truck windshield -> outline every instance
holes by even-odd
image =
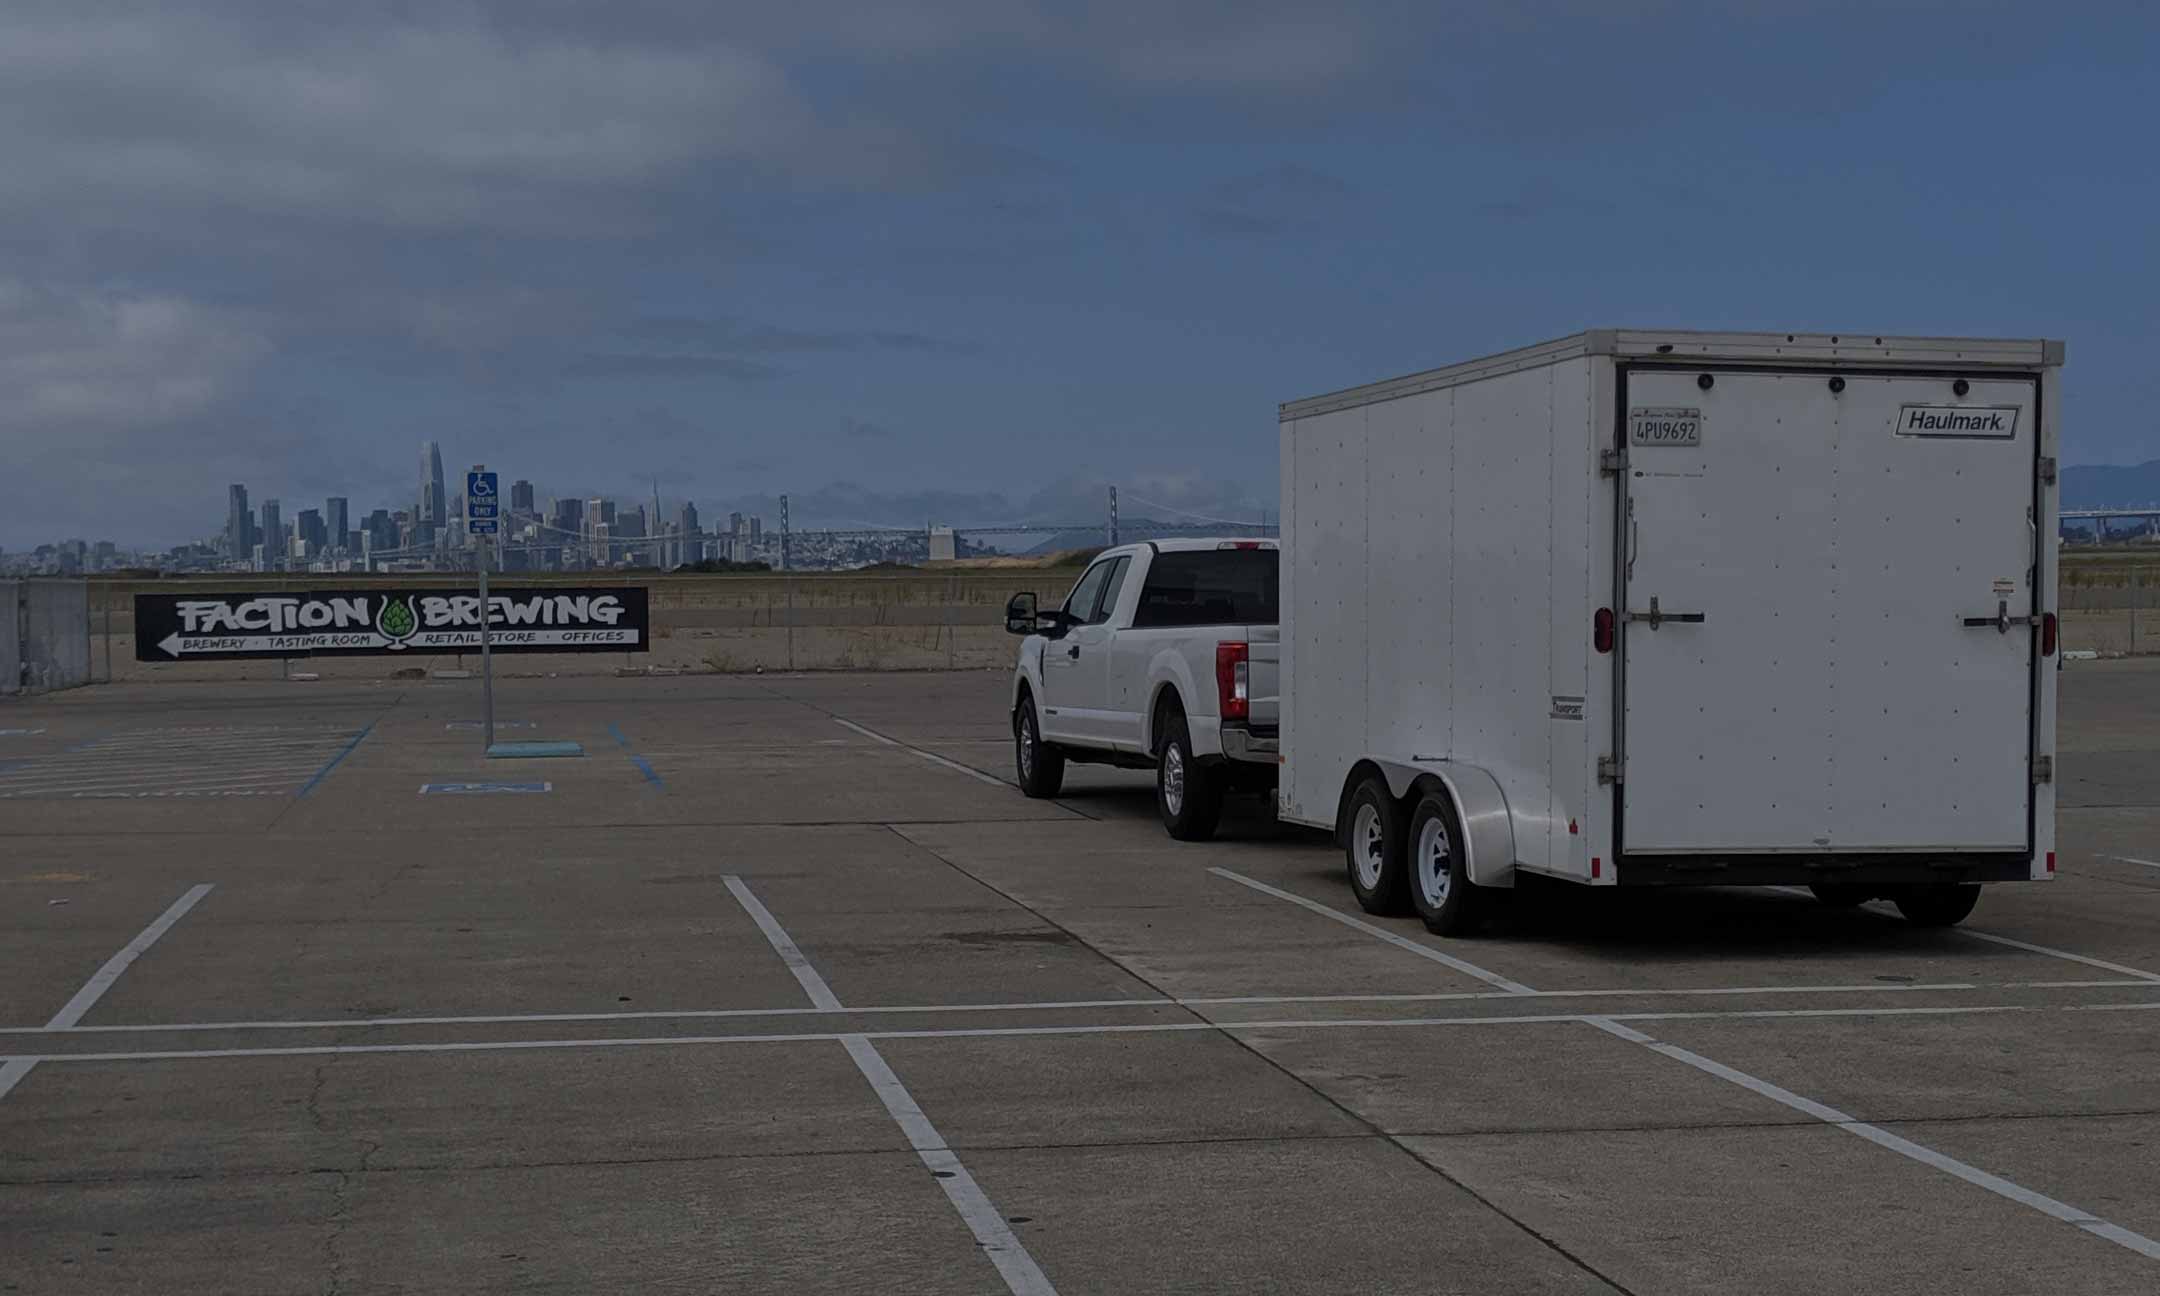
[[[1175,552],[1159,554],[1149,568],[1133,623],[1136,628],[1217,625],[1274,625],[1279,619],[1279,551],[1271,548]]]

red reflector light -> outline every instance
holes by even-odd
[[[1593,857],[1591,861],[1591,877],[1594,881],[1601,877],[1602,864],[1600,857]]]
[[[1220,642],[1216,648],[1216,674],[1218,686],[1219,717],[1224,720],[1243,720],[1249,718],[1249,648],[1245,642]]]
[[[2041,629],[2041,656],[2051,657],[2057,652],[2058,624],[2056,613],[2043,613]]]
[[[1569,831],[1571,835],[1576,835],[1579,831],[1577,821],[1571,817],[1569,824]]]
[[[1218,550],[1258,550],[1264,547],[1261,541],[1225,541],[1218,544]]]
[[[1595,612],[1593,641],[1595,649],[1600,654],[1611,653],[1615,642],[1615,616],[1610,608],[1600,608]]]
[[[2045,864],[2046,872],[2051,875],[2056,872],[2056,852],[2050,851],[2045,854]]]

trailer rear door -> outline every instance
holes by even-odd
[[[1629,446],[1621,487],[1622,849],[1625,853],[1956,853],[2029,850],[2031,716],[2037,632],[2034,626],[2036,379],[1987,380],[1929,376],[1635,369],[1625,374],[1620,435]]]

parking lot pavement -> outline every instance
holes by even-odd
[[[2160,668],[2081,662],[2063,677],[2061,878],[1991,889],[1965,929],[1920,932],[1878,905],[1841,913],[1779,890],[1508,896],[1482,939],[1446,940],[1356,910],[1329,841],[1237,805],[1215,843],[1176,844],[1159,831],[1146,775],[1076,767],[1058,801],[1028,801],[1012,789],[1002,673],[500,681],[504,736],[578,742],[574,759],[486,760],[472,681],[287,682],[90,688],[0,709],[0,1291],[1543,1292],[2137,1292],[2160,1281]]]

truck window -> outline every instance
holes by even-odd
[[[1078,623],[1087,623],[1091,617],[1113,562],[1098,562],[1083,575],[1069,593],[1063,609],[1068,619]]]
[[[1130,562],[1129,556],[1121,556],[1106,564],[1110,569],[1095,610],[1088,618],[1088,624],[1099,624],[1109,621],[1114,612]]]
[[[1279,551],[1274,549],[1230,549],[1163,553],[1157,556],[1149,569],[1134,620],[1135,627],[1277,624],[1279,617]]]

